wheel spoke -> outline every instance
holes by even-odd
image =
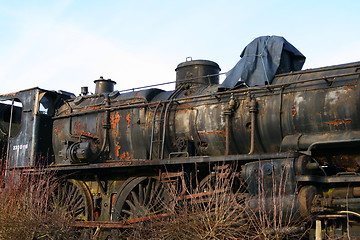
[[[153,181],[151,184],[150,190],[151,189],[149,198],[149,202],[152,202],[152,200],[154,197],[155,193],[154,188],[155,190],[155,185],[154,187],[155,183]]]
[[[212,174],[207,176],[200,182],[199,187],[199,189],[198,187],[199,192],[209,192],[214,191],[215,186],[217,183],[216,176]]]
[[[159,182],[156,182],[154,185],[153,190],[153,194],[151,200],[149,202],[153,207],[153,208],[157,206],[157,203],[162,196],[159,189],[161,189],[161,185],[162,186]]]
[[[120,192],[116,204],[115,202],[116,211],[114,211],[116,214],[114,219],[126,219],[141,218],[164,212],[164,204],[168,199],[168,193],[163,183],[156,179],[148,177],[149,178],[141,177],[143,178],[134,179],[127,186],[123,192]]]
[[[73,211],[77,211],[79,209],[84,209],[85,205],[83,201],[80,201],[76,202],[73,206],[69,206],[73,209],[75,210]]]
[[[69,192],[68,186],[69,187],[67,183],[66,182],[65,186],[60,189],[61,191],[61,195],[60,193],[61,199],[60,201],[65,203],[67,199],[67,196],[69,196],[65,193]]]
[[[142,185],[140,182],[139,187],[139,204],[145,204],[144,197],[144,190]]]
[[[146,186],[146,192],[145,196],[144,201],[145,202],[149,201],[149,199],[151,191],[151,181],[149,180]]]
[[[86,208],[82,207],[80,208],[74,209],[73,212],[73,217],[79,216],[79,215],[84,213],[85,209]]]
[[[67,213],[69,217],[73,217],[76,220],[91,220],[92,213],[92,209],[91,204],[92,203],[90,193],[82,186],[86,186],[82,183],[74,180],[70,180],[59,185],[54,191],[51,195],[51,201],[54,208],[58,208],[63,209]]]
[[[132,216],[133,213],[131,211],[127,210],[124,210],[124,209],[120,211],[130,216]]]
[[[63,203],[65,203],[69,206],[72,206],[80,201],[81,197],[82,196],[74,195],[69,195],[65,202]]]
[[[133,203],[136,207],[140,207],[140,203],[137,195],[134,191],[131,191],[131,192]]]
[[[148,203],[147,201],[147,206],[150,208],[155,208],[157,207],[159,202],[161,202],[164,196],[162,195],[163,193],[163,188],[159,188],[161,189],[159,190],[158,191],[159,187],[156,187],[153,192],[154,193],[152,197]]]
[[[136,207],[135,206],[130,200],[126,200],[126,202],[130,208],[134,211],[136,211]]]
[[[76,193],[77,193],[78,188],[77,190],[76,186],[72,185],[71,185],[67,183],[68,187],[69,187],[68,192],[69,193],[63,193],[68,196],[72,196]]]
[[[54,193],[56,192],[52,192],[51,195],[50,199],[50,203],[54,204],[53,205],[52,207],[58,207],[59,205],[59,201],[58,196]]]

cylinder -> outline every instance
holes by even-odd
[[[205,86],[211,85],[219,83],[219,74],[221,69],[217,63],[207,60],[191,60],[179,64],[175,70],[176,72],[176,88],[182,84],[189,83],[192,87],[196,87],[204,85]]]
[[[116,83],[117,82],[110,80],[112,79],[104,79],[101,75],[100,78],[94,81],[95,85],[96,83],[95,94],[109,93],[114,91],[114,86]]]

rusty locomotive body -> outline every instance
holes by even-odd
[[[144,205],[135,207],[130,203],[135,192],[142,187],[157,194],[158,189],[152,186],[162,184],[164,179],[180,180],[181,176],[194,174],[202,180],[217,169],[218,165],[236,163],[232,171],[237,173],[247,186],[247,194],[251,197],[260,195],[258,185],[262,184],[270,191],[264,196],[271,206],[271,190],[286,174],[284,209],[291,209],[304,217],[312,216],[321,223],[316,228],[324,227],[324,218],[334,228],[346,231],[350,230],[337,222],[351,218],[352,231],[356,231],[360,212],[360,119],[358,115],[360,111],[359,62],[315,69],[277,74],[270,83],[262,86],[238,86],[229,90],[219,84],[219,66],[214,62],[203,60],[192,60],[180,64],[177,69],[176,90],[166,91],[154,88],[126,92],[114,91],[114,80],[97,79],[95,94],[88,94],[85,90],[78,98],[65,92],[56,92],[35,88],[0,96],[0,134],[4,167],[9,170],[19,169],[30,172],[41,165],[54,170],[69,179],[66,188],[79,199],[77,218],[85,221],[84,226],[101,221],[118,221],[123,218],[140,219],[152,214]]]

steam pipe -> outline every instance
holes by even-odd
[[[225,116],[225,154],[223,155],[229,155],[230,143],[230,120],[234,110],[236,106],[236,102],[235,102],[233,94],[232,94],[230,98],[230,100],[227,107],[226,108],[223,113]]]
[[[225,151],[225,155],[229,155],[229,144],[230,146],[229,132],[230,116],[230,114],[225,114],[226,121],[225,124],[225,139],[226,137],[225,141],[226,143]]]
[[[255,113],[254,112],[250,113],[251,115],[251,127],[250,132],[251,130],[250,137],[250,149],[248,154],[252,154],[254,153],[255,137]]]
[[[255,141],[255,124],[257,109],[257,103],[255,98],[253,98],[249,93],[247,100],[248,100],[248,104],[249,112],[251,117],[250,134],[250,149],[248,153],[248,154],[252,154],[254,153]]]

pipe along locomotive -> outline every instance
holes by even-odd
[[[244,64],[239,62],[241,73],[234,67],[223,83],[219,84],[220,65],[212,61],[188,59],[176,67],[176,89],[169,91],[153,88],[135,89],[131,91],[114,91],[115,81],[101,78],[95,81],[96,87],[94,94],[89,94],[84,87],[79,97],[64,91],[50,91],[34,88],[0,96],[0,133],[3,167],[9,171],[33,171],[38,168],[56,170],[57,174],[68,179],[63,185],[62,194],[68,194],[77,201],[68,207],[86,228],[100,222],[108,223],[128,219],[140,221],[158,213],[149,198],[144,198],[143,193],[159,194],[168,181],[182,181],[184,175],[195,174],[201,183],[223,166],[233,166],[230,170],[235,173],[245,182],[249,199],[259,196],[259,184],[265,189],[264,200],[271,207],[274,183],[284,183],[283,209],[303,217],[312,217],[314,221],[312,233],[320,235],[325,231],[335,231],[340,235],[346,232],[355,237],[359,229],[360,211],[360,178],[359,174],[360,158],[360,88],[358,84],[360,77],[360,62],[300,71],[293,60],[306,59],[295,51],[291,51],[282,41],[278,57],[272,58],[277,64],[271,73],[260,76],[256,71],[272,64],[268,64],[270,53],[278,42],[270,46],[269,40],[278,38],[263,36],[261,44],[248,49],[263,51],[249,56],[259,62],[243,72],[249,60]],[[236,80],[226,80],[232,75],[242,75]],[[246,82],[255,75],[255,82]],[[135,196],[144,200],[136,202]]]

